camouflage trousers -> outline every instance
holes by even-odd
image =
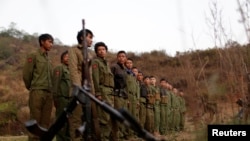
[[[156,132],[159,132],[160,130],[159,131],[160,127],[160,106],[159,101],[156,101],[155,105],[154,106],[154,129],[155,127],[154,131]]]
[[[53,105],[53,97],[51,93],[46,90],[31,90],[29,96],[29,101],[30,115],[30,119],[32,119],[36,120],[39,125],[44,128],[49,128],[51,121],[50,123],[52,109]],[[29,141],[39,141],[39,138],[34,136],[30,134],[29,137]]]
[[[123,140],[123,139],[127,134],[127,132],[125,126],[120,123],[120,122],[115,119],[112,119],[112,134],[111,132],[112,140],[114,141]],[[126,109],[127,107],[127,100],[122,97],[116,96],[114,96],[114,107],[115,109],[119,109],[123,108]]]
[[[110,115],[99,106],[97,106],[97,114],[99,122],[100,128],[101,140],[104,141],[108,141],[110,140],[110,136],[112,128]],[[113,90],[113,88],[106,87],[102,87],[102,100],[106,102],[113,107],[114,103],[114,98],[112,94]]]
[[[154,112],[153,105],[149,108],[147,104],[146,108],[147,106],[146,111],[146,116],[145,129],[151,133],[155,132],[154,131]]]
[[[174,131],[179,131],[180,127],[180,112],[178,108],[174,109],[173,110],[172,119],[172,123],[173,123],[171,127],[171,130]]]
[[[131,94],[129,94],[128,97],[128,103],[127,107],[128,111],[134,118],[135,119],[138,121],[138,110],[137,105],[138,101],[136,100],[136,96]],[[129,136],[131,137],[136,135],[132,129],[129,129],[128,132],[128,136]]]
[[[160,110],[161,108],[160,112],[161,110],[160,115],[160,120],[161,118],[160,124],[161,122],[160,127],[160,132],[162,135],[166,135],[167,133],[167,131],[169,127],[168,122],[168,108],[167,104],[160,104]]]
[[[142,127],[145,128],[146,116],[145,117],[146,113],[146,105],[144,103],[140,103],[139,116],[139,120]]]

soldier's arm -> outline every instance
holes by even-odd
[[[99,72],[99,66],[97,61],[93,60],[91,63],[92,73],[92,79],[94,87],[95,92],[95,96],[101,96],[101,93],[99,85],[100,83],[99,77],[100,79]]]
[[[27,89],[30,90],[31,84],[31,82],[33,78],[33,74],[35,63],[35,55],[28,55],[26,58],[25,63],[23,69],[23,80]]]
[[[69,51],[69,65],[70,77],[72,84],[76,85],[81,86],[81,76],[79,76],[78,71],[78,59],[76,54],[74,50],[74,48],[70,48]]]

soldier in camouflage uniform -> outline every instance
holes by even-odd
[[[154,125],[155,123],[154,128],[155,128],[154,131],[154,135],[158,136],[161,134],[159,133],[160,129],[159,131],[160,125],[160,87],[157,86],[156,81],[156,77],[154,76],[150,76],[150,79],[153,90],[153,93],[155,93],[155,97],[154,112]]]
[[[125,63],[127,59],[126,52],[124,51],[119,51],[117,54],[117,63],[112,66],[111,69],[112,72],[114,76],[114,81],[115,85],[114,90],[114,108],[117,109],[123,108],[126,109],[127,107],[127,103],[128,95],[126,91],[126,80],[128,75],[126,70]],[[112,135],[113,139],[112,140],[116,141],[120,139],[125,139],[126,137],[127,136],[125,127],[119,123],[119,122],[114,119],[112,121]]]
[[[142,72],[140,71],[138,71],[137,77],[137,81],[138,81],[140,86],[144,83],[143,80],[144,76]]]
[[[167,132],[169,128],[169,118],[171,103],[171,96],[168,92],[167,87],[167,80],[163,78],[160,81],[160,94],[161,98],[160,105],[160,117],[161,121],[160,128],[160,133],[163,135],[167,135]]]
[[[146,98],[146,106],[145,104],[146,110],[146,120],[145,125],[145,129],[151,133],[155,132],[154,131],[154,110],[155,98],[155,94],[152,87],[150,83],[150,79],[149,76],[145,76],[143,79],[144,79],[144,83],[141,87],[141,96],[147,97]],[[145,115],[140,114],[141,116],[145,116]]]
[[[184,94],[183,90],[181,90],[179,91],[180,99],[180,130],[183,131],[185,126],[185,120],[186,106],[186,100],[185,102]]]
[[[139,121],[142,127],[145,128],[146,116],[145,117],[146,113],[146,107],[147,97],[147,93],[146,89],[144,85],[143,79],[144,79],[143,73],[140,71],[139,70],[137,77],[138,82],[140,87],[140,91],[139,106]],[[142,81],[141,79],[142,77]]]
[[[173,91],[172,104],[172,109],[173,113],[172,118],[172,122],[173,124],[171,130],[174,131],[179,131],[180,119],[180,104],[181,106],[180,102],[180,98],[179,94],[178,89],[174,87],[172,93]]]
[[[53,82],[52,80],[53,86],[53,93],[54,103],[56,110],[56,118],[58,118],[62,112],[63,112],[65,107],[68,105],[69,101],[70,88],[71,84],[70,81],[70,77],[68,65],[68,51],[66,51],[62,53],[61,58],[61,64],[56,67],[55,68],[53,72]],[[56,135],[56,140],[59,141],[70,141],[69,129],[69,125],[67,121],[64,126]]]
[[[83,40],[83,30],[80,30],[77,35],[77,37],[78,45],[73,47],[69,48],[69,70],[70,74],[71,84],[74,85],[81,87],[83,85],[82,82],[82,70],[84,63],[83,57],[84,58],[82,50],[83,50],[82,42]],[[69,118],[70,130],[70,134],[72,141],[78,141],[82,140],[82,137],[78,136],[75,135],[75,130],[79,128],[80,125],[82,125],[82,120],[83,112],[82,105],[80,104],[78,104],[72,113],[72,114]],[[92,31],[85,29],[86,43],[88,47],[91,47],[92,43],[93,35]]]
[[[52,72],[53,74],[52,66],[51,62],[48,56],[48,52],[49,52],[53,45],[53,37],[49,34],[43,34],[39,36],[39,43],[40,47],[36,53],[32,53],[27,56],[26,61],[24,65],[23,72],[23,80],[27,89],[29,90],[29,105],[28,103],[30,110],[30,119],[32,119],[36,120],[39,125],[44,128],[49,128],[52,109],[53,105],[52,84]],[[32,135],[29,135],[29,141],[37,141],[40,139],[39,138]]]
[[[113,95],[114,81],[114,77],[111,71],[108,63],[105,57],[106,57],[107,52],[108,48],[105,43],[101,42],[97,42],[94,47],[97,56],[96,58],[92,60],[91,64],[92,70],[92,78],[94,89],[95,96],[99,99],[99,100],[104,101],[113,106],[113,98],[112,93]],[[97,115],[99,116],[99,120],[101,136],[101,140],[104,141],[108,141],[111,139],[109,139],[111,131],[111,124],[110,115],[106,112],[100,107],[97,107]]]
[[[169,104],[167,104],[168,113],[167,118],[168,116],[167,121],[167,126],[168,124],[167,129],[168,131],[172,132],[174,128],[173,119],[174,121],[173,117],[174,119],[174,113],[173,115],[174,111],[173,109],[174,101],[174,96],[175,96],[173,92],[173,88],[172,84],[168,81],[166,83],[167,93],[169,100],[168,99]]]
[[[137,82],[135,75],[132,71],[133,65],[133,60],[130,58],[128,58],[125,64],[125,67],[126,65],[128,75],[126,80],[127,85],[126,90],[128,94],[128,110],[133,117],[137,120],[138,118],[137,106],[139,103],[139,98],[140,88],[138,83]],[[128,136],[133,137],[131,136],[135,136],[135,133],[131,130],[129,130]]]

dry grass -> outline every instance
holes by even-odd
[[[245,45],[241,46],[236,44],[236,46],[228,47],[224,49],[218,49],[216,48],[203,51],[196,51],[178,54],[176,57],[171,57],[166,54],[165,51],[155,51],[138,54],[132,53],[128,53],[128,56],[134,60],[134,66],[138,67],[145,75],[155,75],[159,79],[163,77],[168,79],[173,85],[184,90],[187,106],[187,114],[189,115],[187,123],[189,128],[184,132],[176,134],[168,138],[182,140],[194,139],[196,135],[195,131],[204,132],[203,127],[210,123],[227,123],[234,119],[234,115],[238,112],[237,105],[235,103],[236,99],[246,95],[247,93],[247,80],[244,78],[245,74],[244,69],[241,64],[245,63],[247,70],[250,65],[249,49],[250,45]],[[5,60],[0,60],[0,68],[1,72],[0,79],[0,103],[13,102],[13,107],[9,107],[10,110],[17,109],[15,113],[16,119],[12,119],[14,124],[19,123],[21,124],[29,119],[29,110],[27,106],[28,102],[28,92],[25,88],[22,78],[22,69],[24,60],[24,56],[28,53],[37,49],[35,41],[29,42],[23,42],[20,40],[13,46],[12,38],[8,39],[4,39],[9,41],[2,46],[11,47],[15,47],[12,57],[15,61],[8,64],[9,57]],[[60,54],[69,48],[62,46],[57,46],[49,53],[52,57],[53,65],[56,66],[59,62]],[[219,109],[216,114],[211,116],[209,112],[206,112],[204,103],[209,101],[217,103]],[[12,128],[5,129],[12,126],[8,123],[0,127],[1,133],[6,131],[5,135],[12,135]],[[115,63],[116,52],[110,52],[108,58],[111,63]],[[10,111],[0,111],[0,112],[7,113]],[[54,115],[54,111],[53,109],[52,122]],[[200,135],[204,138],[204,133]],[[8,140],[8,136],[3,138]]]
[[[0,136],[0,141],[27,141],[28,139],[28,137],[26,136]]]

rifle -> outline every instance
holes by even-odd
[[[138,121],[124,109],[121,109],[117,110],[104,101],[101,101],[98,99],[92,94],[86,90],[78,86],[75,86],[73,90],[73,94],[75,99],[74,101],[73,99],[61,115],[56,121],[50,128],[51,129],[47,130],[41,127],[33,120],[26,122],[25,125],[29,132],[40,137],[41,141],[52,141],[52,140],[54,136],[60,129],[63,125],[63,119],[67,118],[67,113],[69,113],[73,110],[76,103],[75,100],[79,101],[82,104],[86,103],[86,96],[90,98],[91,100],[97,104],[106,112],[112,116],[117,120],[129,128],[133,130],[137,133],[138,137],[142,138],[147,141],[166,141],[164,138],[160,139],[155,137],[150,133],[146,130],[142,128]],[[80,134],[84,134],[86,127],[85,125],[82,126],[78,128],[78,133]]]
[[[97,115],[96,106],[96,104],[92,101],[90,101],[89,97],[86,97],[86,102],[84,112],[86,123],[87,128],[85,138],[87,140],[94,137],[94,136],[91,136],[92,132],[91,134],[92,125],[94,126],[94,130],[96,139],[99,140],[101,140],[99,123]],[[83,69],[82,75],[82,79],[83,89],[84,89],[93,94],[94,94],[94,89],[92,88],[91,79],[90,67],[91,61],[88,56],[88,47],[86,39],[85,26],[85,21],[83,18],[82,22],[83,38],[82,46],[83,44],[83,50],[82,50],[84,62],[82,66],[82,71]],[[90,117],[93,116],[93,119]],[[93,124],[90,123],[92,123],[93,121]],[[91,121],[92,119],[92,122]]]

